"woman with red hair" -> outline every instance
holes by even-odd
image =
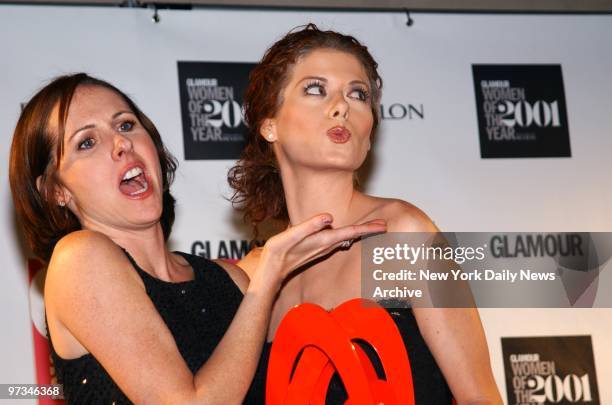
[[[377,71],[377,64],[367,49],[353,37],[330,31],[322,31],[311,23],[304,28],[291,32],[270,47],[252,71],[245,97],[245,117],[250,131],[247,145],[241,158],[228,174],[229,182],[234,189],[233,202],[243,210],[246,219],[256,226],[268,220],[276,220],[291,227],[319,211],[331,212],[338,226],[381,218],[385,220],[389,232],[438,232],[437,227],[423,211],[408,202],[366,195],[356,187],[356,174],[370,149],[373,134],[378,125],[382,81]],[[414,308],[391,311],[402,336],[410,358],[417,404],[442,404],[451,402],[451,394],[459,403],[500,404],[501,399],[492,374],[486,342],[477,309]],[[301,303],[314,303],[330,310],[349,300],[360,296],[361,281],[360,242],[357,240],[303,267],[286,281],[274,305],[268,339],[273,340],[278,326],[289,309]],[[327,395],[328,403],[343,403],[347,396],[338,380],[330,385]],[[256,249],[239,264],[250,274],[262,256]],[[262,371],[257,378],[265,378]]]

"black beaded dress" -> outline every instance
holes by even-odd
[[[408,308],[389,309],[388,312],[396,324],[402,336],[409,358],[412,374],[416,405],[450,405],[452,401],[452,395],[443,375],[420,333],[412,310]],[[265,386],[266,372],[272,343],[268,342],[264,347],[261,361],[251,388],[255,387],[255,392],[251,392],[254,403],[265,404]],[[346,392],[337,373],[330,382],[326,398],[326,405],[335,405],[344,404],[347,398]],[[379,378],[383,377],[382,368],[371,347],[367,345],[361,345],[370,358]]]
[[[226,271],[215,263],[197,256],[180,253],[192,266],[194,273],[194,280],[174,283],[157,279],[140,268],[126,251],[126,254],[143,281],[148,295],[171,332],[182,356],[193,374],[206,362],[227,330],[241,302],[243,295]],[[63,359],[58,356],[51,343],[51,354],[54,362],[59,383],[63,384],[63,391],[67,404],[131,404],[129,400],[95,358],[90,353],[75,359]],[[245,404],[261,404],[255,395],[260,395],[264,388],[253,385],[249,391],[245,400]]]

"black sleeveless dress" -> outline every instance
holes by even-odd
[[[194,273],[194,280],[175,283],[163,281],[152,276],[140,268],[126,251],[126,254],[143,281],[148,295],[171,332],[182,356],[193,374],[206,362],[218,344],[228,328],[241,302],[243,295],[226,271],[215,263],[197,256],[180,253],[192,266]],[[95,358],[90,353],[75,359],[64,359],[58,356],[49,340],[59,384],[63,384],[63,391],[67,404],[131,404],[129,400]],[[264,404],[256,399],[265,388],[252,386],[245,400],[247,404]]]
[[[420,333],[412,310],[408,308],[400,308],[396,309],[387,309],[397,326],[401,334],[409,357],[412,373],[416,405],[450,405],[452,401],[452,395],[443,375]],[[253,403],[264,404],[265,400],[265,386],[266,372],[272,343],[268,342],[264,347],[262,358],[252,385],[255,389],[252,396]],[[343,404],[347,399],[346,392],[337,373],[330,382],[326,398],[326,405],[336,405]],[[363,349],[370,358],[379,378],[383,377],[382,367],[373,352],[370,346],[362,345]]]

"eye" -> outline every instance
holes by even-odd
[[[304,93],[308,95],[310,95],[325,96],[326,94],[324,85],[319,81],[314,81],[306,84],[304,88]]]
[[[129,120],[122,122],[119,127],[119,131],[123,132],[127,132],[132,130],[135,125],[135,121]]]
[[[350,94],[349,92],[349,97],[355,99],[362,101],[366,101],[369,100],[370,95],[367,89],[366,89],[359,87],[351,90]]]
[[[95,144],[95,140],[92,138],[86,138],[78,144],[78,149],[80,150],[84,150],[91,149]]]

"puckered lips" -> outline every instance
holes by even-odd
[[[143,199],[152,194],[153,188],[147,176],[144,165],[140,162],[134,162],[126,166],[122,172],[119,183],[119,191],[130,199]]]
[[[336,126],[331,128],[327,131],[327,135],[332,142],[339,144],[347,143],[351,136],[351,132],[346,128],[342,126]]]

